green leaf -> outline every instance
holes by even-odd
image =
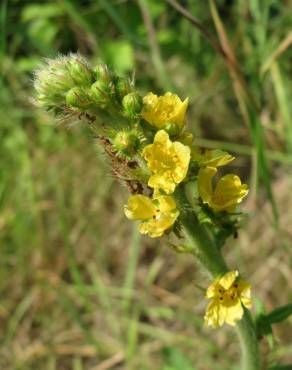
[[[267,336],[271,334],[272,334],[272,327],[270,323],[268,322],[267,317],[268,316],[263,315],[259,315],[256,321],[256,325],[258,337],[260,340],[263,336]]]
[[[287,305],[279,307],[274,310],[266,316],[266,319],[269,324],[277,323],[282,321],[288,318],[292,313],[292,304],[287,304]]]
[[[278,365],[270,367],[268,370],[292,370],[292,365],[287,364],[289,365]]]
[[[283,306],[276,309],[271,312],[271,313],[267,315],[263,313],[259,314],[256,320],[256,325],[257,335],[260,340],[263,336],[267,336],[268,341],[271,348],[273,347],[273,341],[272,324],[280,322],[288,318],[292,313],[292,304],[288,304],[288,305]]]

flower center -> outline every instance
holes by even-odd
[[[228,289],[227,290],[222,287],[219,287],[218,292],[219,301],[223,303],[234,302],[238,297],[238,285],[239,284],[235,283]]]

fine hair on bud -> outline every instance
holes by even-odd
[[[118,76],[115,80],[115,90],[118,101],[121,102],[124,97],[125,96],[131,92],[131,87],[129,79],[122,77]]]
[[[66,97],[66,103],[67,105],[73,107],[81,109],[79,110],[84,110],[88,109],[92,105],[91,101],[87,92],[84,88],[77,87],[73,87],[67,92]]]
[[[37,92],[36,101],[38,105],[57,114],[62,113],[66,105],[66,95],[73,87],[89,87],[93,81],[94,75],[92,70],[84,58],[78,55],[71,54],[68,56],[60,56],[54,59],[47,59],[43,65],[36,72],[34,78],[34,86]]]
[[[125,116],[129,117],[130,118],[134,118],[140,113],[142,109],[143,103],[142,97],[136,92],[132,92],[124,96],[122,100],[122,104],[124,111]]]

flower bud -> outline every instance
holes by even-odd
[[[36,72],[34,85],[37,93],[36,102],[42,107],[48,110],[52,110],[54,113],[58,113],[60,109],[65,103],[65,95],[68,90],[72,87],[71,79],[70,77],[68,81],[68,77],[62,69],[53,72],[48,66],[44,66],[43,68]]]
[[[178,141],[179,141],[183,144],[188,146],[191,147],[194,139],[194,137],[192,133],[187,131],[185,131],[178,137]]]
[[[73,80],[76,85],[81,86],[87,86],[91,85],[94,79],[94,75],[92,70],[91,69],[83,59],[77,56],[72,56],[67,65],[68,71]]]
[[[92,85],[90,91],[91,97],[94,102],[102,108],[106,107],[110,101],[114,92],[114,87],[112,83],[110,82],[105,81],[102,79],[98,81],[97,81],[93,84]]]
[[[103,79],[104,80],[111,80],[112,76],[111,77],[112,73],[111,72],[106,65],[102,64],[98,64],[93,70],[96,81],[97,80]]]
[[[131,90],[130,84],[128,79],[121,77],[117,77],[115,83],[115,88],[117,97],[119,101],[122,101],[125,95],[129,94]]]
[[[66,104],[69,106],[75,107],[84,110],[82,109],[87,109],[90,107],[91,103],[88,95],[84,89],[78,87],[74,87],[68,91],[66,95]]]
[[[118,132],[115,137],[113,143],[113,145],[116,151],[120,154],[124,156],[129,157],[133,156],[137,151],[141,143],[142,139],[141,134],[135,130],[131,130],[127,131],[123,130],[123,131]]]
[[[143,103],[142,98],[137,92],[133,92],[124,96],[122,100],[122,104],[126,116],[132,118],[134,117],[141,112]]]
[[[92,72],[85,62],[81,57],[70,55],[71,56],[61,57],[55,59],[47,60],[46,64],[41,67],[37,72],[36,70],[34,85],[38,95],[36,99],[39,105],[47,110],[51,110],[56,114],[62,113],[63,109],[66,104],[66,93],[77,84],[80,85],[87,85],[92,79]]]
[[[166,123],[165,127],[164,128],[164,129],[169,135],[170,136],[172,137],[177,136],[180,130],[180,128],[174,123]]]

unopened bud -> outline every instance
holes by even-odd
[[[68,70],[75,84],[79,86],[87,86],[91,85],[94,80],[94,75],[92,70],[91,69],[83,59],[78,56],[72,56],[70,60],[68,62]]]
[[[102,64],[98,64],[93,70],[96,81],[97,80],[103,79],[104,80],[111,80],[111,76],[112,74],[111,72],[106,65]]]
[[[113,145],[117,152],[127,157],[130,157],[137,152],[141,142],[141,138],[139,134],[136,130],[131,130],[129,131],[121,131],[117,133],[114,140]]]
[[[164,128],[170,136],[177,136],[180,130],[177,124],[173,123],[166,123],[165,127]]]
[[[194,137],[192,133],[187,131],[186,131],[184,132],[179,136],[178,141],[179,141],[185,145],[189,146],[190,148],[192,145]]]
[[[40,106],[48,110],[52,110],[56,114],[60,113],[65,104],[65,96],[68,91],[75,85],[68,71],[67,67],[68,57],[62,57],[56,59],[48,60],[40,69],[36,71],[35,76],[34,86],[36,90],[37,94],[36,100]]]
[[[136,92],[132,92],[123,97],[122,101],[122,105],[124,109],[126,116],[132,118],[134,117],[141,112],[143,103],[142,97],[137,93]]]
[[[84,89],[78,87],[74,87],[68,91],[66,95],[66,104],[69,106],[75,107],[84,110],[82,109],[87,109],[90,107],[91,103],[88,95]]]
[[[93,84],[92,85],[90,91],[92,100],[98,105],[103,108],[105,108],[110,101],[112,96],[114,92],[114,87],[112,83],[108,83],[108,82],[101,79],[101,80],[97,81]]]
[[[38,95],[36,99],[39,105],[58,114],[62,112],[66,104],[66,95],[68,91],[76,86],[85,86],[90,85],[93,80],[93,73],[83,58],[75,55],[68,55],[70,56],[60,57],[55,59],[47,60],[46,64],[36,72],[34,85]]]
[[[119,101],[122,101],[125,95],[129,94],[131,90],[130,84],[128,79],[121,77],[117,77],[116,81],[115,82],[115,88],[117,97]]]

